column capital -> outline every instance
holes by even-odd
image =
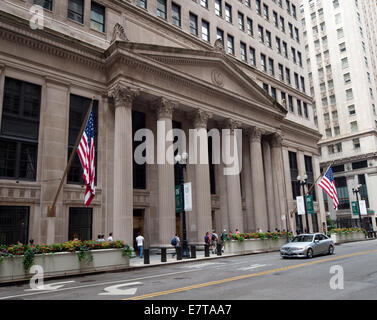
[[[193,120],[194,126],[196,128],[207,128],[208,121],[213,115],[212,113],[199,109],[197,109],[197,110],[191,113],[191,115],[190,115]]]
[[[178,107],[179,103],[175,101],[170,100],[163,97],[161,97],[154,101],[152,105],[152,109],[156,111],[159,119],[163,118],[167,118],[172,119],[173,114],[174,110],[179,108]]]
[[[265,133],[265,130],[262,129],[257,127],[252,127],[251,129],[250,127],[249,134],[250,140],[253,142],[261,142],[262,137]]]
[[[271,137],[270,141],[272,149],[273,148],[281,148],[282,146],[283,136],[280,132],[276,132],[272,134]]]
[[[233,133],[233,130],[238,129],[240,129],[242,127],[242,123],[239,121],[229,118],[224,121],[224,126],[226,129],[230,129]]]
[[[140,93],[140,89],[136,88],[132,88],[121,84],[116,84],[113,88],[108,91],[108,96],[112,98],[113,98],[115,108],[122,107],[132,107],[132,104],[134,100]]]

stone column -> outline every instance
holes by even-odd
[[[204,243],[204,237],[207,231],[211,232],[212,226],[211,205],[210,182],[208,150],[207,122],[211,115],[205,111],[199,110],[194,113],[194,147],[196,152],[196,156],[197,161],[194,165],[195,177],[195,184],[193,192],[194,200],[196,203],[196,208],[197,234],[196,239],[191,239],[197,243]]]
[[[114,195],[113,220],[113,228],[114,238],[124,240],[128,245],[132,246],[133,240],[133,148],[132,125],[132,105],[134,100],[140,91],[118,84],[108,93],[114,99],[115,116],[114,151]]]
[[[253,211],[253,201],[252,176],[251,170],[250,149],[250,144],[249,142],[251,131],[250,129],[245,129],[245,135],[246,139],[243,140],[243,148],[242,159],[243,163],[242,167],[244,188],[244,193],[246,204],[246,231],[251,232],[255,232],[256,227],[255,226],[254,216]]]
[[[229,222],[229,226],[230,230],[234,233],[237,228],[242,233],[244,228],[243,225],[242,199],[241,192],[240,179],[239,174],[227,174],[225,178],[226,178],[227,191],[227,199]],[[223,150],[223,157],[225,152],[231,152],[231,154],[234,158],[234,163],[239,162],[238,153],[232,154],[234,150],[238,150],[238,142],[235,138],[234,130],[240,126],[240,123],[233,120],[229,119],[226,124],[228,130],[223,131],[223,146],[225,146],[225,150]],[[231,167],[225,164],[224,169]]]
[[[269,142],[270,141],[266,138],[262,140],[263,161],[264,165],[264,171],[266,187],[265,192],[266,190],[266,195],[268,215],[268,230],[272,231],[275,229],[276,221],[276,217],[274,195],[276,195],[273,180],[272,170],[271,151]],[[262,229],[264,231],[268,231],[263,229]]]
[[[255,228],[261,228],[263,232],[266,232],[268,227],[267,208],[266,197],[266,193],[262,151],[261,141],[264,130],[254,127],[252,130],[250,138],[251,169],[252,173],[252,184],[254,199],[253,208],[255,219]]]
[[[275,133],[271,138],[271,148],[272,166],[274,181],[275,206],[276,210],[276,228],[281,229],[287,229],[286,220],[282,221],[282,217],[284,214],[287,220],[289,213],[288,210],[287,195],[286,188],[284,170],[283,160],[282,145],[282,137],[280,133]]]
[[[165,247],[171,246],[170,242],[176,232],[175,198],[175,187],[174,164],[174,154],[172,146],[173,142],[172,127],[172,118],[173,112],[178,106],[177,102],[170,101],[164,98],[159,98],[155,103],[153,108],[157,111],[157,164],[158,186],[158,245]]]

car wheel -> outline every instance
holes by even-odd
[[[307,258],[309,259],[313,258],[313,251],[310,247],[307,252]]]
[[[334,247],[331,245],[330,245],[328,250],[328,254],[331,255],[334,253]]]

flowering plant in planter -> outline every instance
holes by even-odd
[[[74,241],[69,241],[61,244],[57,243],[49,245],[44,244],[30,245],[19,244],[6,246],[4,245],[0,246],[0,265],[4,257],[24,256],[24,267],[25,271],[29,270],[34,261],[34,255],[39,254],[53,254],[59,252],[77,252],[79,261],[85,261],[88,263],[93,260],[91,253],[92,250],[107,249],[123,249],[122,254],[127,256],[130,250],[128,245],[127,245],[122,241],[118,240],[109,242],[109,241],[100,242],[91,240],[83,241],[76,240]]]
[[[367,233],[365,229],[356,227],[352,228],[339,228],[333,229],[328,232],[330,234],[328,235],[335,234],[342,235],[346,235],[359,232],[363,232],[365,234]]]
[[[278,231],[280,232],[276,232],[258,233],[259,232],[254,233],[234,234],[227,235],[227,236],[224,241],[236,240],[240,242],[250,239],[262,239],[260,240],[271,239],[276,240],[282,238],[287,237],[291,238],[293,236],[292,233],[284,231]]]

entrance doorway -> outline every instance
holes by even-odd
[[[135,252],[137,252],[137,248],[136,237],[137,237],[139,233],[145,238],[144,231],[144,213],[145,215],[144,209],[134,209],[133,212],[133,245]]]

